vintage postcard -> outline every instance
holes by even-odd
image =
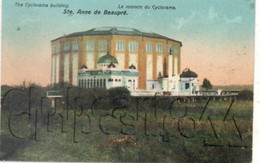
[[[255,24],[255,0],[108,0],[2,0],[1,99],[1,143],[0,160],[5,161],[106,162],[251,162],[253,150],[253,119]]]

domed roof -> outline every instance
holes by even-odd
[[[113,63],[114,64],[118,64],[118,63],[117,59],[109,54],[109,52],[107,52],[107,54],[99,58],[97,63],[100,64],[108,64]]]
[[[136,68],[132,63],[129,67],[129,69],[136,69]]]
[[[85,65],[81,66],[81,69],[87,69],[89,68]]]
[[[180,76],[180,77],[185,78],[195,78],[199,76],[194,72],[189,69],[185,69]]]
[[[111,63],[106,67],[111,68],[115,68],[116,66],[112,63]]]
[[[81,36],[85,36],[100,35],[120,35],[137,36],[141,36],[153,38],[165,39],[177,42],[182,46],[182,44],[181,42],[167,37],[156,33],[151,32],[147,32],[133,28],[123,27],[97,27],[99,28],[88,29],[90,30],[79,32],[73,33],[51,40],[53,41],[57,40],[61,38],[65,38]]]

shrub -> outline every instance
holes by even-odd
[[[247,90],[244,90],[240,91],[238,95],[238,99],[243,100],[253,100],[253,91]]]
[[[127,88],[123,87],[114,87],[116,88],[111,88],[107,91],[109,91],[109,95],[111,99],[113,99],[123,97],[128,97],[126,98],[130,97],[130,92]]]
[[[108,91],[111,104],[112,106],[113,104],[113,107],[121,108],[125,108],[129,106],[130,98],[130,93],[128,89],[124,87],[118,87],[114,88],[110,88]]]

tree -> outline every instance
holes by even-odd
[[[159,84],[160,84],[161,88],[162,86],[162,75],[160,71],[158,74],[158,75],[157,79]]]
[[[203,81],[202,89],[203,88],[207,89],[206,90],[207,92],[208,89],[212,89],[212,85],[209,80],[205,78]]]
[[[253,100],[253,91],[249,90],[244,90],[240,91],[238,95],[238,99],[243,100]]]

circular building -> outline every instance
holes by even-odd
[[[135,67],[139,74],[138,89],[145,89],[150,81],[157,80],[159,72],[164,76],[168,75],[168,71],[174,75],[180,75],[180,49],[182,45],[181,42],[155,33],[148,33],[133,28],[111,27],[102,27],[100,28],[94,28],[86,31],[74,33],[62,36],[51,41],[52,51],[52,60],[51,83],[66,82],[74,85],[78,85],[78,71],[84,64],[89,70],[101,68],[99,61],[109,62],[112,57],[117,60],[117,63],[112,63],[119,69],[127,69],[132,65]],[[169,63],[168,59],[170,51],[172,58]],[[108,51],[111,57],[106,55]]]

